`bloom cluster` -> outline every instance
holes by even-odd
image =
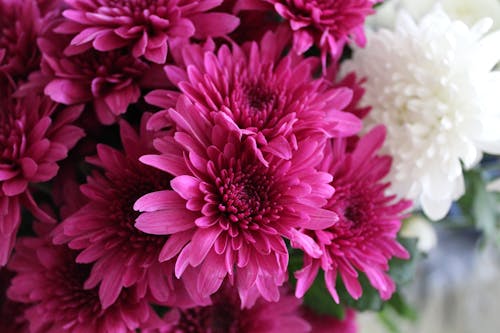
[[[499,80],[489,72],[497,58],[480,53],[500,37],[480,40],[484,25],[470,30],[439,13],[418,26],[403,15],[396,33],[365,34],[364,21],[379,1],[373,0],[154,0],[0,0],[0,267],[0,325],[13,332],[356,332],[355,314],[346,301],[361,299],[365,288],[374,289],[382,300],[389,300],[398,287],[389,272],[392,258],[409,259],[410,253],[398,240],[398,233],[415,200],[430,217],[441,217],[460,191],[461,167],[476,164],[482,151],[500,152],[494,127],[499,112],[478,103],[491,97],[477,87]],[[325,315],[301,300],[316,286],[323,284],[331,301],[347,311],[344,320]],[[451,58],[439,58],[443,40],[453,46]],[[433,35],[428,28],[441,24],[447,35]],[[452,81],[457,77],[469,92],[465,96]],[[469,66],[473,55],[485,58],[475,66]],[[349,48],[356,50],[352,60],[343,61]],[[419,55],[427,60],[406,65]]]

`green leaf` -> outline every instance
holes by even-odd
[[[340,319],[344,319],[345,315],[345,310],[343,306],[335,303],[325,284],[324,279],[324,275],[322,271],[320,271],[313,284],[304,297],[304,304],[319,314],[332,316],[336,317]]]
[[[378,317],[381,322],[386,328],[388,333],[401,333],[401,331],[395,321],[393,317],[387,310],[383,310],[378,313]]]
[[[389,263],[390,269],[389,274],[393,279],[398,286],[401,286],[407,284],[412,281],[415,274],[418,260],[420,257],[419,251],[417,249],[417,239],[413,238],[405,238],[401,237],[398,240],[401,245],[407,249],[410,254],[410,260],[405,260],[397,258],[392,259]]]
[[[402,295],[398,292],[396,292],[386,304],[385,308],[389,307],[393,309],[398,315],[404,318],[409,320],[414,321],[418,318],[417,313],[415,309],[408,304]]]
[[[462,214],[469,220],[471,225],[473,225],[479,230],[483,231],[483,242],[493,241],[500,246],[500,239],[499,212],[497,208],[500,203],[498,194],[486,190],[486,183],[482,171],[478,169],[473,169],[465,172],[464,174],[466,189],[466,193],[458,202]]]
[[[311,309],[316,313],[324,315],[329,315],[341,319],[343,319],[345,315],[343,306],[335,303],[324,282],[324,274],[321,269],[311,287],[305,295],[303,299],[304,305]],[[288,266],[289,280],[292,286],[296,286],[296,278],[295,280],[294,272],[302,268],[303,264],[303,253],[293,248],[290,252],[290,257]]]
[[[338,279],[337,284],[337,289],[342,303],[351,308],[353,308],[359,311],[380,311],[383,305],[383,301],[380,297],[378,291],[372,287],[367,277],[363,273],[359,273],[359,281],[361,285],[363,292],[361,297],[357,300],[353,298],[348,292],[344,284],[340,278]]]

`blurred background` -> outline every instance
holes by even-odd
[[[414,280],[404,291],[408,303],[416,311],[416,318],[412,320],[402,318],[394,314],[384,314],[390,317],[390,323],[396,326],[391,330],[404,333],[500,333],[500,254],[498,248],[491,244],[487,245],[481,245],[481,233],[471,228],[459,228],[453,229],[441,227],[435,224],[438,239],[437,246],[429,251],[428,255],[419,262]],[[387,324],[386,318],[378,314],[366,312],[358,316],[359,329],[361,333],[386,333],[391,331]]]

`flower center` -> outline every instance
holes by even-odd
[[[83,311],[90,316],[96,316],[100,313],[101,309],[97,288],[85,290],[83,286],[90,273],[92,265],[76,264],[75,261],[76,253],[69,254],[63,265],[58,266],[55,270],[48,271],[49,278],[57,290],[57,298],[58,306],[53,309],[59,312],[61,317],[70,322],[76,314],[72,311],[67,310],[74,309],[80,312]]]
[[[375,213],[373,200],[376,196],[368,189],[364,188],[361,184],[352,183],[347,185],[334,184],[336,191],[333,197],[332,196],[333,201],[330,205],[330,208],[339,214],[343,223],[350,227],[360,227],[367,221],[371,221],[374,217]]]
[[[237,161],[234,168],[223,169],[220,174],[220,177],[216,179],[216,185],[219,190],[219,211],[225,215],[230,222],[237,224],[239,228],[246,229],[258,229],[261,225],[270,223],[278,218],[277,214],[280,210],[280,206],[276,204],[277,193],[272,190],[273,177],[268,175],[260,165],[252,165],[241,168],[241,163]]]
[[[259,78],[254,80],[246,70],[236,71],[236,77],[235,82],[240,82],[232,92],[230,109],[231,109],[231,115],[239,126],[243,128],[247,128],[251,127],[259,129],[268,128],[278,121],[282,115],[283,93],[280,89],[277,89],[269,83],[275,81],[272,68],[260,68],[260,73],[256,74]]]
[[[256,85],[250,85],[246,90],[246,94],[248,102],[248,106],[253,110],[257,112],[262,111],[270,111],[270,109],[274,108],[275,104],[275,96],[273,92],[265,87]]]
[[[149,17],[153,14],[161,18],[169,17],[168,16],[172,6],[173,5],[169,4],[170,0],[105,0],[98,2],[103,5],[97,9],[98,13],[114,17],[128,16],[133,18],[135,24],[143,24],[149,22]]]
[[[90,80],[92,80],[92,92],[95,97],[101,97],[107,95],[117,86],[123,85],[128,80],[140,77],[147,68],[145,64],[127,54],[125,50],[117,50],[119,51],[100,52],[88,51],[78,55],[72,56],[70,59],[74,66],[81,73]]]

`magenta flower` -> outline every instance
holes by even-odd
[[[226,277],[233,280],[242,300],[243,306],[247,304],[250,289],[254,288],[268,300],[276,301],[279,297],[278,287],[285,280],[288,260],[288,253],[283,237],[292,239],[314,256],[321,255],[317,247],[308,236],[298,232],[295,228],[322,229],[334,223],[337,214],[320,208],[333,193],[333,188],[328,185],[332,178],[325,173],[316,171],[314,167],[322,157],[315,140],[298,141],[296,150],[290,160],[284,160],[274,156],[264,156],[268,161],[269,167],[265,166],[255,149],[256,141],[251,137],[242,137],[239,131],[223,113],[217,113],[212,121],[205,117],[185,96],[181,96],[176,109],[159,113],[167,116],[174,121],[178,131],[175,135],[175,141],[168,137],[158,141],[155,146],[162,154],[144,156],[139,160],[175,176],[171,182],[172,190],[167,189],[145,195],[136,202],[134,208],[143,212],[137,220],[136,227],[147,233],[170,236],[178,241],[176,246],[166,247],[160,256],[160,261],[168,260],[179,253],[175,269],[176,276],[180,277],[188,266],[201,267],[199,274],[192,280],[188,277],[182,277],[203,295],[210,295],[217,291]]]
[[[202,300],[192,301],[181,283],[174,276],[174,261],[157,262],[165,243],[170,244],[167,237],[146,234],[134,228],[135,219],[140,214],[133,210],[133,203],[144,194],[168,188],[171,178],[160,171],[140,163],[138,159],[142,154],[152,152],[152,136],[145,131],[145,124],[148,117],[147,113],[143,120],[143,126],[139,134],[124,121],[120,122],[121,135],[124,148],[123,152],[104,145],[98,145],[96,157],[88,158],[89,162],[103,170],[95,170],[81,190],[87,198],[88,203],[66,219],[54,232],[54,242],[59,243],[67,242],[72,249],[82,250],[76,258],[77,263],[93,263],[89,278],[85,285],[88,288],[94,288],[100,283],[99,296],[105,310],[117,300],[123,288],[136,286],[140,297],[146,295],[154,301],[163,304],[190,305],[203,303]]]
[[[237,10],[248,9],[262,10],[267,8],[264,4],[269,3],[279,15],[287,21],[293,33],[293,50],[301,55],[314,45],[320,49],[324,61],[329,53],[334,60],[341,56],[345,43],[351,38],[360,46],[364,46],[366,42],[364,31],[364,23],[367,15],[374,13],[373,5],[380,0],[239,0],[240,3],[236,5]]]
[[[97,288],[85,288],[85,281],[89,275],[90,265],[83,265],[75,263],[77,253],[64,246],[53,245],[49,239],[45,237],[27,238],[20,239],[16,247],[16,251],[9,267],[18,274],[12,279],[12,284],[7,293],[10,299],[27,304],[25,314],[30,326],[30,332],[37,333],[82,332],[102,333],[113,332],[128,332],[132,333],[142,326],[147,326],[159,320],[147,302],[138,298],[133,289],[124,290],[114,305],[106,309],[102,308],[99,300]]]
[[[279,333],[283,332],[292,333],[303,333],[310,332],[311,328],[307,321],[300,316],[300,300],[281,291],[280,301],[273,303],[267,302],[262,299],[257,300],[253,306],[247,309],[242,309],[238,295],[233,289],[227,287],[213,296],[213,304],[209,306],[186,309],[173,308],[165,316],[165,324],[158,330],[147,331],[147,333],[182,333],[186,332],[209,333],[216,333],[220,332],[229,333]]]
[[[42,72],[47,81],[44,92],[57,102],[69,105],[81,103],[93,102],[95,111],[100,122],[104,124],[110,124],[116,121],[117,116],[126,112],[128,105],[137,102],[140,96],[139,81],[150,66],[132,56],[125,50],[119,50],[107,52],[101,52],[90,50],[74,56],[67,56],[63,55],[64,38],[41,38],[39,42],[40,48],[43,53]]]
[[[340,111],[350,102],[351,94],[350,89],[333,89],[323,79],[313,79],[314,60],[300,58],[290,54],[279,60],[286,42],[286,33],[281,29],[278,33],[267,33],[259,44],[252,42],[240,47],[234,44],[232,52],[227,46],[222,46],[217,53],[205,51],[196,45],[185,50],[184,57],[185,67],[165,66],[167,75],[172,82],[178,85],[182,93],[195,103],[206,116],[213,111],[223,113],[242,134],[254,137],[258,148],[265,153],[269,153],[288,160],[297,148],[297,142],[309,138],[322,141],[329,137],[348,136],[357,132],[361,126],[360,120],[351,114]],[[162,93],[156,91],[152,93],[156,97]]]
[[[44,96],[30,95],[19,99],[15,99],[9,96],[0,100],[0,267],[6,264],[15,241],[16,233],[20,223],[20,208],[21,202],[38,218],[45,220],[53,220],[37,208],[27,184],[48,181],[56,175],[58,168],[57,162],[65,158],[68,152],[83,135],[83,130],[70,124],[78,117],[82,110],[81,106],[62,108]]]
[[[325,271],[325,284],[337,304],[339,299],[335,286],[338,273],[351,296],[356,299],[362,295],[362,289],[358,279],[358,271],[364,273],[370,282],[379,292],[382,299],[387,300],[395,290],[395,284],[388,274],[388,261],[393,257],[408,258],[409,254],[395,239],[405,212],[411,206],[411,202],[397,199],[384,193],[390,184],[382,182],[390,169],[392,159],[388,156],[376,156],[377,151],[382,146],[385,136],[385,128],[377,127],[360,139],[352,153],[346,151],[346,140],[340,139],[335,140],[327,146],[324,159],[319,170],[328,171],[333,177],[332,185],[335,189],[335,193],[324,207],[338,213],[340,221],[328,229],[315,231],[314,238],[323,251],[322,257],[318,259],[305,255],[304,267],[295,274],[298,280],[296,292],[297,297],[302,297],[314,280],[320,267]]]
[[[63,14],[68,20],[60,25],[56,31],[75,35],[67,52],[80,52],[92,47],[100,51],[108,51],[124,47],[130,47],[132,55],[137,58],[143,56],[148,60],[160,64],[165,63],[170,40],[174,38],[187,38],[193,36],[199,38],[223,36],[235,29],[240,21],[231,14],[212,12],[207,12],[220,4],[223,0],[118,0],[65,0],[70,9],[65,10]]]
[[[9,81],[16,83],[27,79],[29,73],[37,69],[40,61],[40,53],[37,47],[36,42],[40,28],[41,21],[39,12],[35,1],[22,1],[0,0],[0,86],[0,90],[5,91],[6,85]]]

